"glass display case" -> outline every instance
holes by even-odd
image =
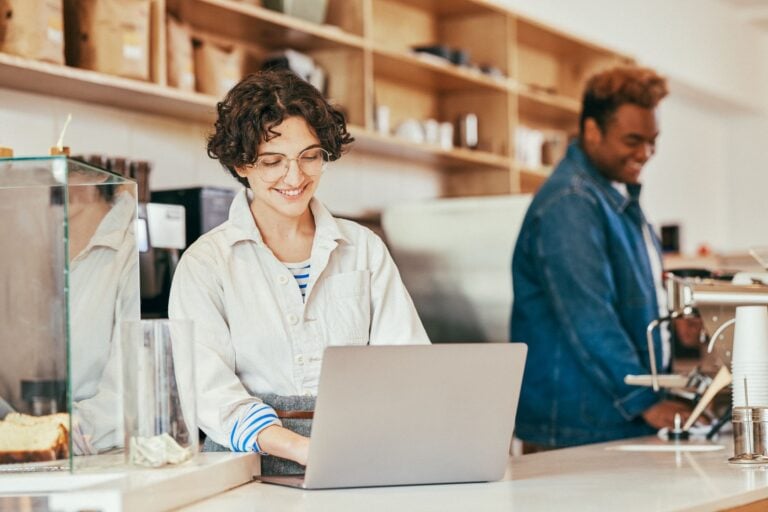
[[[32,158],[0,158],[0,364],[0,471],[55,471],[123,464],[123,404],[119,333],[122,320],[140,320],[138,250],[136,237],[137,187],[133,181],[85,163],[62,156]]]

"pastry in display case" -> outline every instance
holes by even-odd
[[[0,158],[0,365],[0,472],[69,470],[122,464],[124,459],[122,377],[119,333],[121,321],[140,319],[138,249],[135,230],[137,213],[137,186],[132,180],[62,155],[30,158]]]

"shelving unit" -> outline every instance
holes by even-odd
[[[549,176],[552,170],[552,168],[540,169],[535,170],[529,169],[519,169],[520,191],[524,193],[531,193],[536,191],[546,180]]]
[[[307,53],[328,72],[327,95],[346,112],[352,134],[358,139],[353,150],[427,163],[443,170],[445,196],[502,194],[537,190],[548,174],[540,169],[526,169],[516,161],[515,132],[519,126],[573,136],[578,128],[581,89],[586,78],[596,70],[632,59],[517,15],[489,0],[329,0],[326,22],[320,25],[236,0],[154,0],[152,82],[143,82],[70,67],[43,63],[0,53],[0,86],[210,124],[214,120],[217,98],[204,94],[184,92],[165,85],[165,11],[172,12],[190,25],[196,35],[242,45],[257,61],[272,52],[287,48]],[[391,128],[408,119],[453,122],[460,116],[471,112],[478,117],[479,143],[476,149],[444,149],[434,144],[420,144],[376,131],[376,106],[389,106]],[[414,53],[413,46],[442,45],[467,51],[473,67],[459,66],[439,57]],[[479,66],[493,69],[493,74],[481,72]]]

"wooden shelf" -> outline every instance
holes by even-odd
[[[505,92],[510,90],[509,80],[503,79],[497,80],[474,70],[454,65],[440,57],[404,52],[382,48],[374,48],[373,52],[374,62],[374,71],[376,75],[384,76],[393,80],[407,82],[436,91],[476,90],[480,87],[485,89]]]
[[[598,57],[615,59],[617,56],[616,52],[549,26],[517,14],[516,18],[517,26],[517,36],[519,44],[534,47],[541,51],[566,57],[570,56],[577,59]],[[623,56],[618,59],[628,63],[632,60]]]
[[[520,191],[523,193],[535,193],[551,175],[552,168],[545,169],[534,170],[528,169],[519,169],[520,181]]]
[[[0,53],[0,87],[20,89],[47,95],[149,113],[169,116],[175,118],[208,123],[215,121],[215,106],[218,99],[207,95],[183,92],[173,88],[140,81],[111,76],[91,71],[34,61]],[[487,168],[508,169],[510,163],[508,158],[490,153],[457,148],[448,151],[433,145],[414,143],[391,136],[384,136],[357,126],[349,126],[357,141],[354,146],[367,152],[409,158],[422,162],[438,163],[449,169],[475,166]]]
[[[81,101],[133,111],[138,111],[194,121],[211,122],[215,119],[216,98],[204,94],[186,92],[152,83],[108,75],[102,73],[65,66],[40,62],[0,53],[0,86],[57,97]]]
[[[446,150],[436,145],[415,143],[394,136],[384,135],[356,126],[351,126],[350,130],[356,141],[353,145],[353,151],[357,150],[367,153],[371,153],[400,158],[406,158],[428,164],[438,164],[447,170],[472,168],[510,171],[511,160],[507,157],[487,152],[460,148]]]
[[[362,37],[346,32],[337,26],[326,24],[320,25],[261,7],[235,2],[231,0],[168,0],[169,7],[179,12],[183,19],[199,30],[222,35],[257,45],[270,48],[290,48],[300,51],[308,51],[342,46],[351,48],[362,49],[365,45]]]
[[[520,86],[515,89],[518,95],[526,101],[534,102],[540,105],[559,110],[566,114],[579,114],[581,107],[580,101],[567,97],[536,89],[529,86]]]
[[[467,15],[493,13],[505,13],[509,12],[497,3],[490,0],[395,0],[400,3],[413,6],[425,10],[432,12],[440,16],[446,16]]]
[[[548,90],[562,98],[573,100],[578,106],[586,78],[597,72],[619,64],[631,64],[632,60],[599,46],[561,32],[534,21],[518,16],[516,20],[516,46],[518,69],[515,77],[519,83],[544,90]]]
[[[521,124],[550,125],[555,128],[567,131],[572,131],[578,127],[578,118],[580,114],[581,106],[579,101],[569,98],[541,91],[534,90],[527,86],[521,86],[517,88],[518,102],[518,114]]]
[[[328,79],[326,94],[346,111],[351,133],[357,138],[352,151],[428,164],[444,171],[442,189],[445,195],[477,195],[537,190],[549,174],[517,168],[511,156],[517,127],[523,125],[535,130],[573,134],[578,130],[581,90],[586,76],[609,65],[632,62],[626,57],[515,14],[494,0],[328,0],[327,23],[317,24],[244,2],[232,0],[154,0],[152,61],[154,82],[137,81],[76,68],[39,62],[0,53],[0,87],[4,87],[138,112],[209,124],[215,120],[216,96],[185,92],[164,85],[167,60],[165,40],[165,7],[189,25],[195,37],[244,47],[251,55],[246,70],[257,69],[261,59],[272,52],[289,48],[307,54],[326,71]],[[469,114],[477,115],[480,150],[443,149],[435,145],[420,144],[372,131],[377,107],[388,107],[390,127],[408,120],[423,121],[429,119],[452,122]],[[410,48],[422,45],[440,45],[465,50],[473,61],[498,69],[507,76],[496,78],[430,55],[414,53]]]

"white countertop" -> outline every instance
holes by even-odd
[[[97,510],[101,512],[125,512],[129,511],[158,512],[172,509],[222,492],[252,480],[254,474],[258,474],[259,457],[252,453],[228,453],[211,452],[199,454],[194,460],[176,466],[170,465],[159,468],[147,468],[124,464],[124,454],[109,454],[77,457],[77,473],[37,471],[0,473],[0,511],[20,510],[35,511],[75,512],[86,510]]]
[[[736,506],[768,498],[768,467],[746,467],[729,464],[727,460],[732,454],[730,435],[719,443],[725,447],[717,451],[693,452],[680,450],[663,452],[620,451],[615,448],[631,445],[646,447],[664,443],[654,438],[648,438],[585,446],[512,458],[503,481],[487,483],[308,491],[253,482],[184,508],[188,512],[232,510],[275,511],[450,511],[570,510],[575,511],[619,510],[627,512],[714,510]]]

